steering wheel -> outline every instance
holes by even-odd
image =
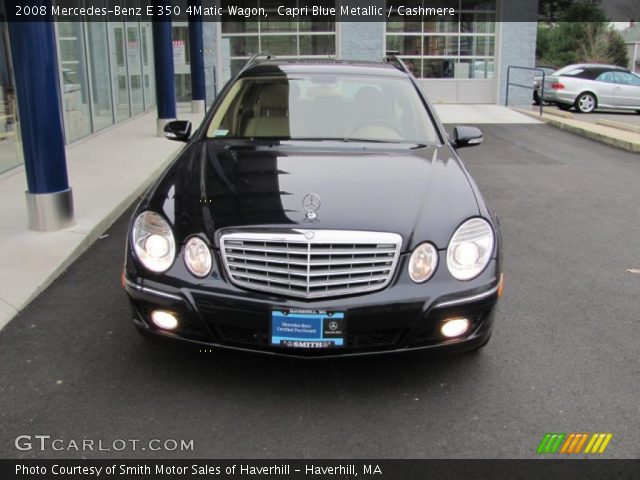
[[[372,127],[381,127],[386,129],[393,133],[398,139],[403,139],[403,134],[397,127],[391,123],[387,121],[379,119],[371,119],[359,124],[353,128],[349,131],[348,136],[358,138],[354,133]]]

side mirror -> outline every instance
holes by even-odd
[[[455,148],[460,148],[479,145],[483,142],[483,138],[482,131],[476,127],[466,126],[458,126],[454,128],[453,135],[453,143]]]
[[[164,135],[166,139],[177,141],[187,142],[191,134],[192,126],[190,121],[179,120],[175,120],[170,122],[165,125],[164,130]]]

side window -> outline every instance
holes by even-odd
[[[616,83],[624,85],[640,86],[640,77],[627,72],[614,72]]]
[[[614,73],[610,71],[600,74],[596,79],[596,81],[604,82],[609,83],[615,83],[614,74]]]

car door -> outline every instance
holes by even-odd
[[[615,87],[615,96],[616,106],[620,108],[636,108],[640,109],[640,76],[627,72],[620,72],[616,71],[614,74],[616,84]]]
[[[605,71],[595,78],[595,93],[598,98],[598,106],[603,107],[611,107],[615,106],[615,94],[617,86],[615,82],[614,71]]]

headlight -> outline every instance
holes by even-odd
[[[198,237],[191,237],[185,245],[183,252],[183,256],[186,267],[195,277],[204,277],[208,275],[211,270],[212,264],[212,258],[209,247],[203,240]]]
[[[132,240],[136,256],[147,269],[154,272],[161,273],[169,269],[175,257],[175,242],[171,228],[165,219],[159,214],[149,211],[145,211],[136,218],[132,231]]]
[[[428,280],[432,276],[436,269],[438,260],[438,254],[436,249],[431,243],[423,243],[414,250],[409,260],[408,271],[411,280],[417,283],[422,283]]]
[[[494,235],[492,227],[486,220],[479,218],[474,218],[465,222],[457,229],[452,238],[448,247],[447,254],[447,262],[448,268],[453,277],[462,281],[470,280],[476,277],[484,270],[492,256],[494,245]]]

